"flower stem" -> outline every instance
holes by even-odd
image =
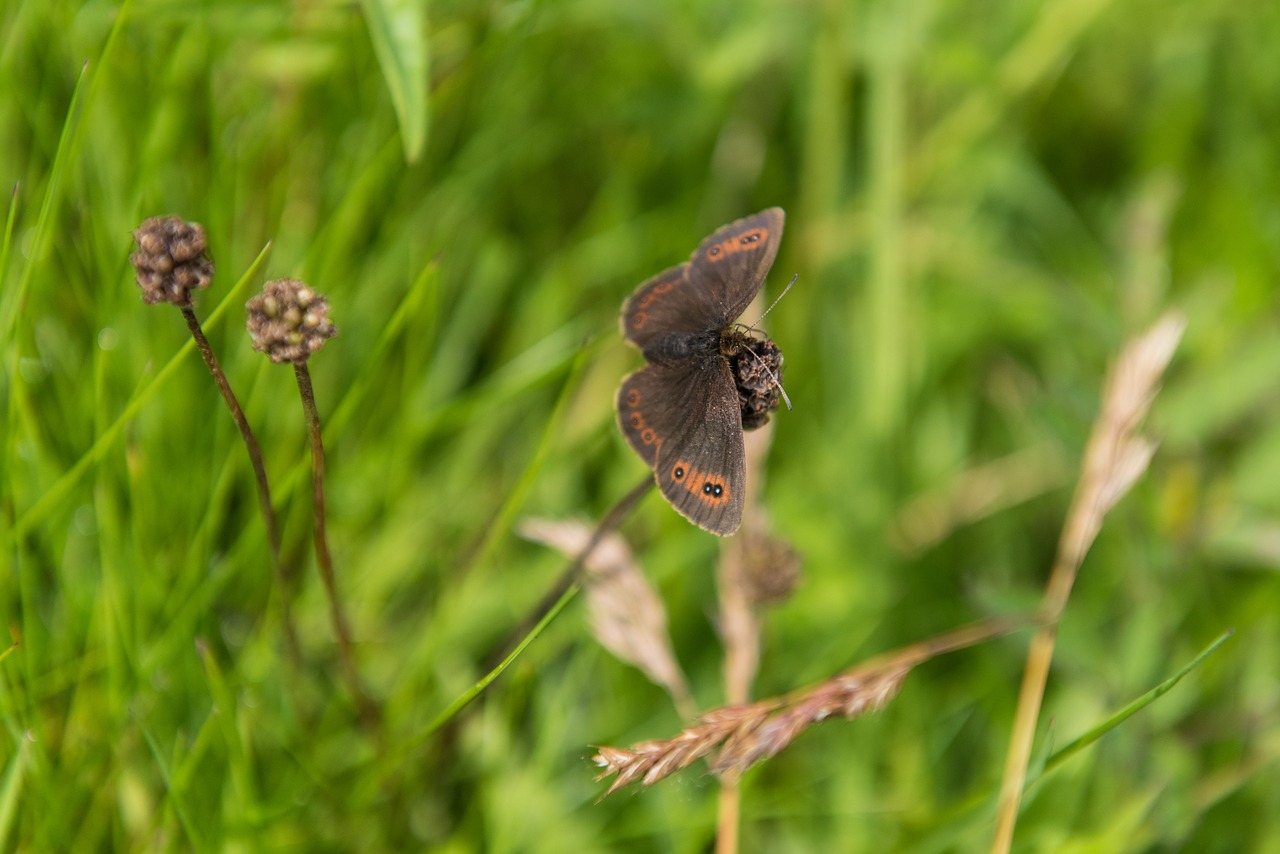
[[[331,621],[338,641],[341,668],[363,724],[370,733],[376,732],[379,726],[379,711],[362,686],[355,663],[349,624],[342,607],[337,588],[331,555],[327,544],[324,487],[324,453],[320,423],[309,373],[305,362],[294,362],[294,369],[302,401],[309,434],[312,457],[314,524],[314,537],[318,568],[329,600]]]
[[[281,621],[284,627],[287,650],[291,662],[296,666],[301,662],[300,648],[292,616],[290,588],[281,557],[281,539],[277,519],[272,504],[266,471],[260,447],[197,318],[191,306],[180,306],[181,311],[189,330],[242,437],[254,472],[259,503],[269,543],[273,565],[280,592]]]

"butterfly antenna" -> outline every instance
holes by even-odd
[[[792,404],[779,378],[767,365],[761,357],[749,348],[746,348],[746,352],[750,353],[778,389],[788,411],[792,411]],[[793,278],[792,283],[796,280]]]
[[[746,328],[754,330],[763,320],[786,295],[798,279],[798,274],[795,274],[780,294],[775,299],[762,315],[758,318],[756,322]]]

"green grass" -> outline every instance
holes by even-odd
[[[1033,607],[1042,590],[1109,358],[1168,307],[1191,319],[1149,426],[1163,441],[1150,470],[1110,517],[1083,568],[1061,628],[1036,746],[1015,848],[1030,851],[1280,851],[1280,488],[1280,63],[1280,17],[1270,3],[1199,0],[1045,3],[494,3],[224,3],[53,1],[0,4],[0,187],[16,187],[0,247],[0,605],[19,647],[0,660],[0,848],[24,850],[707,850],[715,834],[717,784],[698,770],[596,803],[592,746],[672,736],[681,725],[663,694],[593,642],[580,601],[572,602],[496,682],[438,733],[422,737],[437,716],[485,674],[480,662],[555,580],[563,559],[514,535],[523,515],[600,518],[644,473],[613,424],[613,391],[639,360],[617,335],[618,306],[640,280],[682,259],[715,226],[776,203],[788,211],[787,231],[767,291],[800,280],[769,318],[795,411],[779,413],[763,500],[777,529],[806,557],[803,585],[768,616],[757,696],[784,693],[879,653],[974,620]],[[817,727],[743,780],[743,850],[985,851],[1028,637],[1021,633],[923,665],[880,714]],[[386,718],[384,743],[365,735],[343,682],[313,555],[307,440],[291,373],[251,351],[240,308],[266,278],[299,276],[328,296],[341,334],[310,362],[328,450],[329,538],[365,677]],[[302,568],[296,613],[306,665],[289,667],[268,548],[244,448],[174,308],[142,305],[127,262],[133,227],[165,212],[205,224],[219,273],[196,309],[263,446],[288,558]],[[723,701],[712,611],[717,543],[650,495],[622,528],[668,605],[675,646],[703,708]],[[1032,450],[1002,476],[1019,484],[1016,498],[913,544],[911,512],[922,496],[953,497],[966,471]],[[1234,626],[1235,636],[1136,715],[1112,720]],[[1049,757],[1108,720],[1116,725],[1060,763]]]

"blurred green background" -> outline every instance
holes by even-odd
[[[1126,339],[1175,306],[1191,320],[1149,427],[1163,442],[1150,471],[1107,521],[1067,608],[1041,721],[1037,755],[1078,735],[1171,674],[1229,626],[1238,634],[1172,692],[1042,781],[1026,796],[1018,851],[1280,851],[1280,578],[1280,342],[1276,280],[1280,257],[1280,6],[1245,0],[1051,0],[1047,2],[436,2],[9,2],[0,5],[0,184],[15,189],[1,261],[0,605],[19,647],[0,662],[0,848],[27,850],[197,850],[706,851],[714,838],[717,785],[699,770],[598,803],[590,746],[673,736],[681,723],[661,691],[597,646],[576,601],[455,725],[423,741],[422,728],[483,673],[479,662],[552,583],[564,559],[514,535],[522,515],[598,518],[644,474],[613,425],[612,393],[639,359],[616,335],[619,303],[644,278],[682,260],[714,227],[772,204],[787,209],[787,230],[766,293],[800,279],[766,324],[783,351],[793,411],[779,413],[763,499],[777,530],[806,556],[803,585],[768,615],[758,697],[781,693],[965,622],[1033,607],[1043,587],[1108,362]],[[923,665],[882,713],[816,728],[744,779],[742,846],[751,851],[984,851],[1026,647],[1023,633]],[[342,681],[312,552],[307,444],[291,373],[251,352],[241,307],[267,277],[300,276],[329,297],[341,335],[311,361],[328,451],[329,533],[364,672],[387,717],[383,745],[361,731]],[[142,306],[127,261],[134,226],[166,212],[205,224],[219,272],[196,308],[263,445],[291,559],[303,566],[297,614],[307,656],[301,672],[286,662],[265,537],[243,448],[174,308]],[[651,494],[622,529],[668,604],[676,647],[703,708],[722,702],[713,574],[719,545]]]

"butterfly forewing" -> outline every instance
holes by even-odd
[[[691,290],[686,275],[687,264],[681,264],[651,278],[638,287],[624,305],[621,320],[623,336],[642,350],[657,338],[674,333],[686,332],[694,333],[707,331],[706,318],[713,305]]]
[[[786,216],[780,207],[767,209],[723,227],[704,240],[688,262],[686,275],[691,291],[702,294],[716,306],[716,317],[708,329],[718,329],[737,319],[759,291],[776,257]]]

